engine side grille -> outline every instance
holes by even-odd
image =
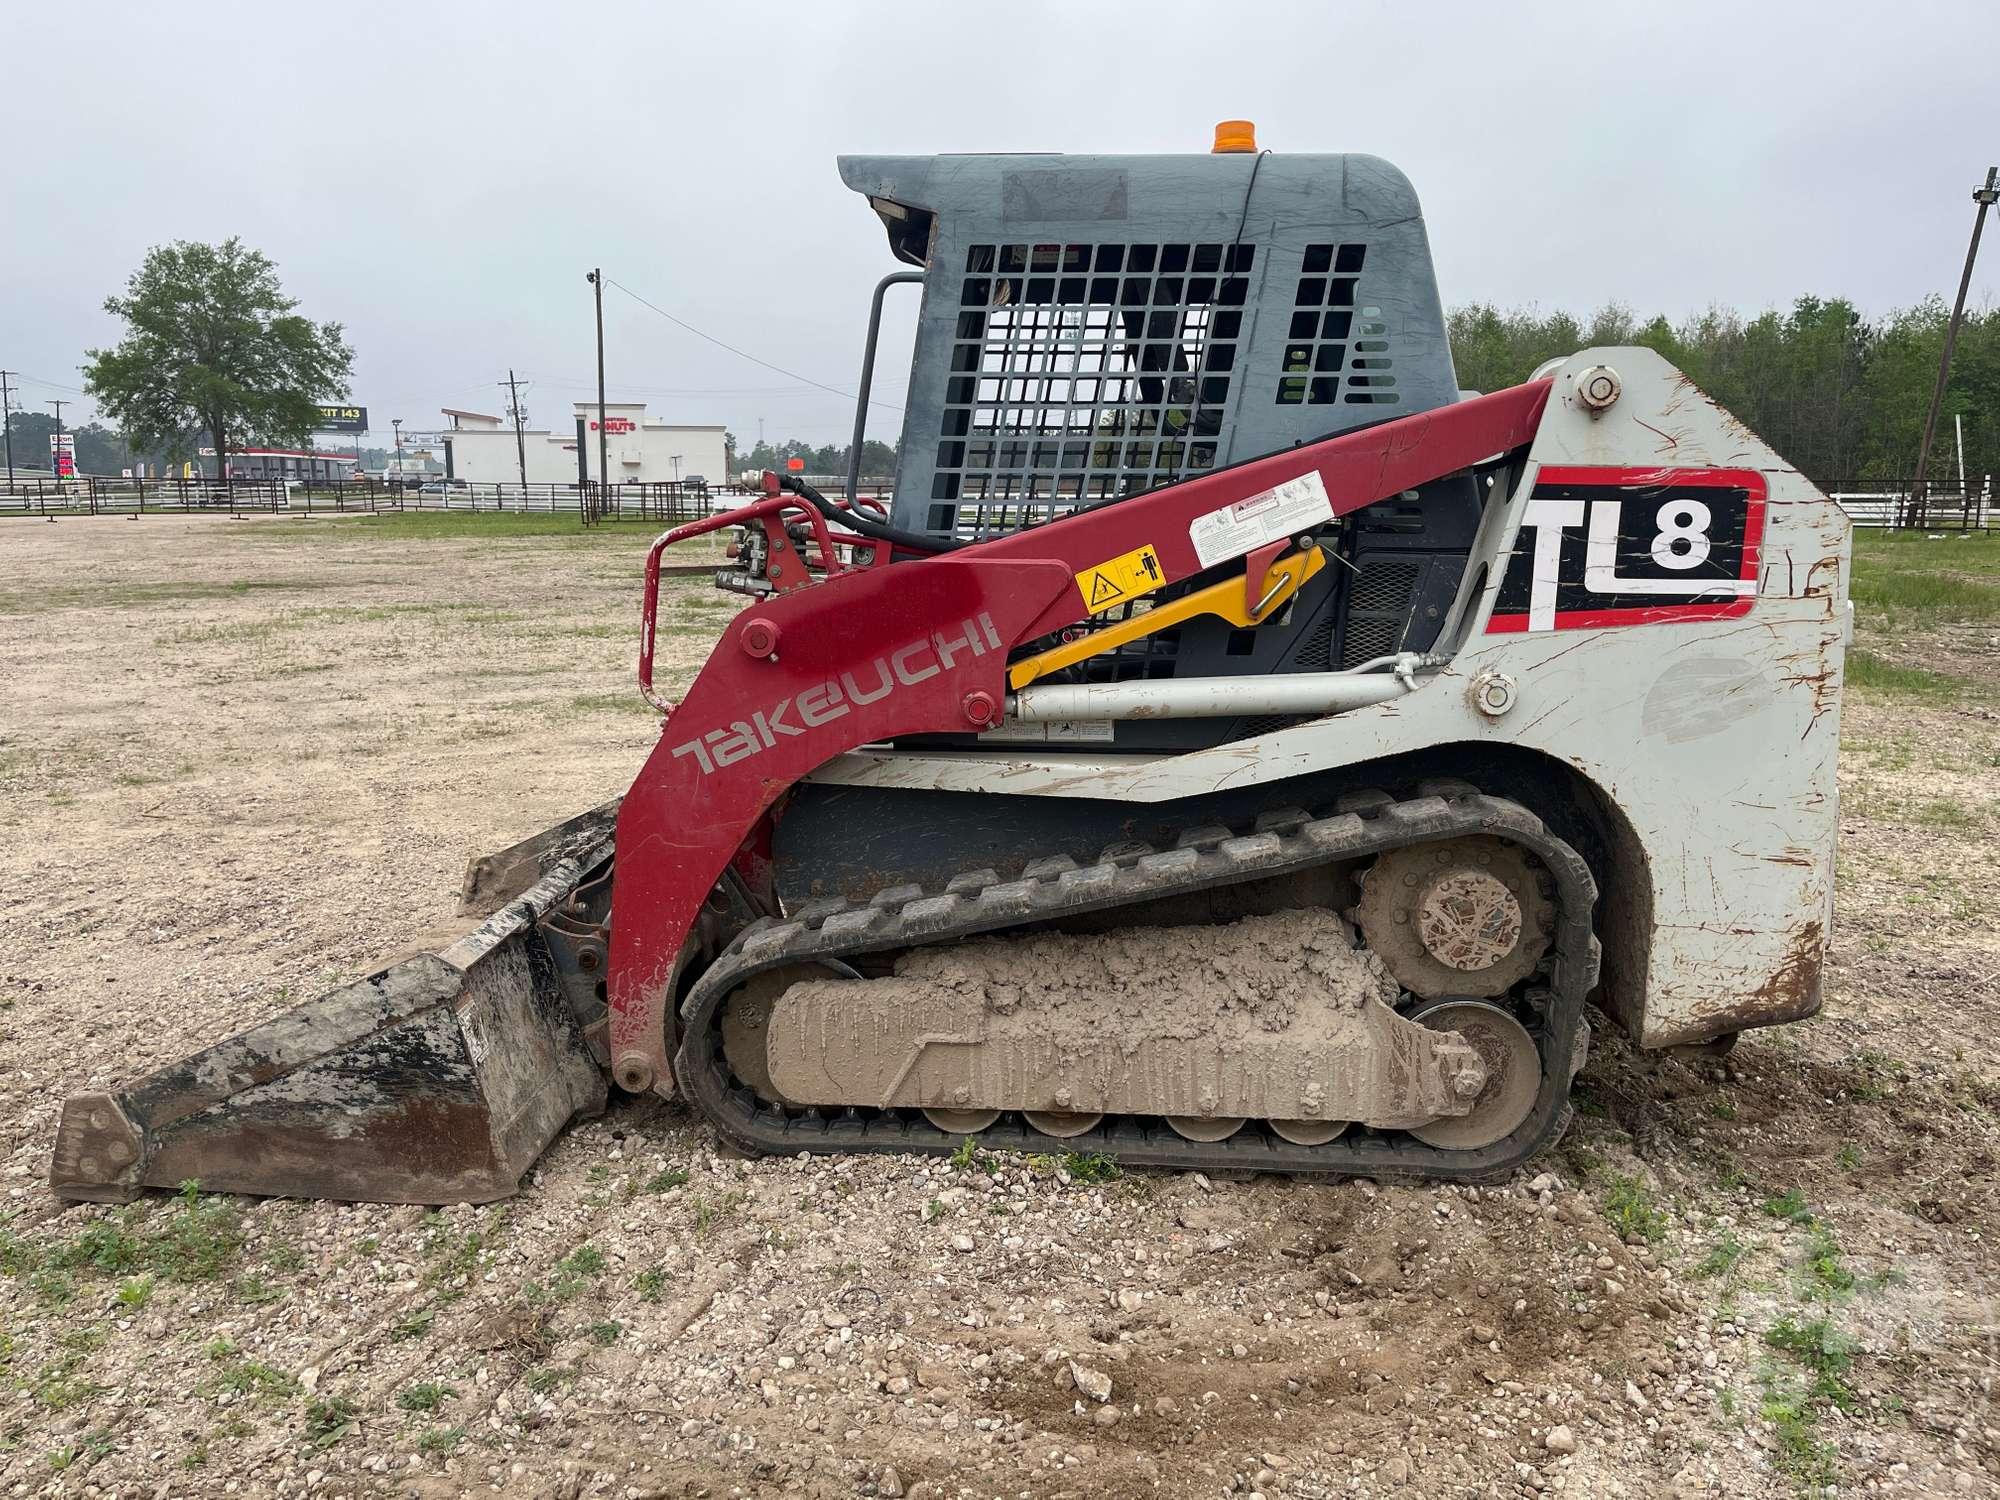
[[[1376,657],[1396,652],[1405,636],[1424,565],[1416,561],[1391,559],[1365,561],[1354,580],[1346,613],[1346,626],[1340,664],[1344,670]]]
[[[1245,720],[1232,738],[1237,739],[1250,739],[1279,730],[1304,721],[1303,716],[1293,715],[1289,716],[1263,716]]]
[[[1332,662],[1332,648],[1337,619],[1336,612],[1330,609],[1324,612],[1297,649],[1291,671],[1313,672],[1329,670]]]

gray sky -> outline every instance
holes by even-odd
[[[1611,298],[1677,316],[1715,301],[1754,311],[1805,292],[1850,296],[1870,313],[1953,290],[1971,221],[1970,191],[2000,150],[2000,4],[1966,3],[1333,4],[802,4],[529,6],[508,4],[69,4],[7,7],[0,215],[0,366],[25,372],[24,404],[77,394],[83,351],[118,337],[101,304],[157,242],[237,236],[271,256],[307,316],[343,321],[358,352],[353,399],[370,407],[375,442],[395,416],[433,428],[440,405],[499,412],[509,364],[534,382],[526,401],[536,425],[561,424],[594,382],[589,266],[721,339],[838,389],[852,389],[872,282],[893,266],[875,216],[837,180],[836,152],[1205,150],[1215,119],[1248,116],[1274,150],[1370,151],[1402,166],[1422,195],[1444,299],[1587,309]],[[605,305],[611,391],[671,420],[728,422],[739,435],[844,440],[852,404],[706,345],[614,290]],[[907,319],[886,345],[877,396],[900,400]],[[2000,293],[2000,224],[1972,290],[1975,304]],[[878,408],[870,434],[895,437],[899,414]]]

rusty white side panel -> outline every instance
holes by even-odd
[[[1450,666],[1404,698],[1214,749],[1174,756],[851,753],[816,772],[817,781],[1158,802],[1279,779],[1439,744],[1465,743],[1475,781],[1477,746],[1505,741],[1567,761],[1596,785],[1631,825],[1642,869],[1622,869],[1652,930],[1633,936],[1644,970],[1607,990],[1606,1001],[1644,1045],[1670,1045],[1809,1014],[1816,1007],[1831,901],[1838,800],[1835,778],[1849,535],[1845,516],[1757,438],[1651,350],[1594,348],[1565,361],[1520,484],[1467,577],[1491,565]],[[1545,617],[1501,634],[1490,630],[1508,554],[1534,550],[1521,528],[1542,473],[1580,469],[1755,470],[1766,490],[1754,596],[1741,616],[1551,629]],[[1576,377],[1603,365],[1616,371],[1624,389],[1610,407],[1594,415],[1578,397]],[[1513,679],[1514,704],[1496,718],[1476,707],[1474,682],[1493,672]]]

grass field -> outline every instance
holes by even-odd
[[[1870,529],[1856,532],[1851,597],[1874,629],[1894,634],[1919,629],[1936,621],[1973,622],[2000,618],[2000,535],[1991,532],[1899,533]]]
[[[1851,590],[1861,628],[1847,658],[1846,683],[1860,697],[1945,704],[1957,702],[1990,702],[2000,698],[2000,687],[1979,660],[1993,654],[1991,623],[2000,619],[2000,536],[1987,532],[1898,533],[1872,529],[1855,532]]]

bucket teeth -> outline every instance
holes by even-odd
[[[65,1102],[51,1168],[51,1184],[59,1196],[76,1200],[114,1203],[127,1201],[137,1194],[144,1147],[143,1133],[114,1096],[105,1092],[74,1095]]]

